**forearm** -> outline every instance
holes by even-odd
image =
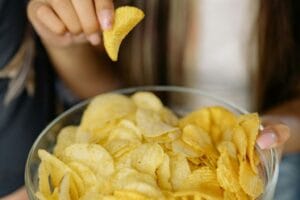
[[[267,120],[277,121],[279,122],[280,121],[289,126],[291,132],[291,136],[290,138],[285,145],[284,150],[285,153],[298,152],[300,151],[300,98],[299,98],[287,102],[270,110],[266,113],[265,114]]]
[[[117,77],[113,71],[111,66],[101,58],[100,52],[89,44],[81,44],[73,45],[72,47],[60,48],[45,44],[47,50],[49,54],[51,60],[57,73],[60,77],[66,86],[76,95],[80,98],[87,98],[93,96],[102,92],[108,91],[116,88],[119,84]]]

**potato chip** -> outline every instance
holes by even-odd
[[[245,159],[246,155],[247,145],[247,138],[243,128],[241,126],[237,125],[233,130],[233,135],[232,140],[236,147],[241,158]]]
[[[172,190],[172,187],[170,183],[171,172],[170,169],[170,159],[168,155],[169,154],[164,154],[164,158],[162,163],[161,164],[158,168],[156,174],[157,174],[157,178],[159,187],[165,190]]]
[[[152,93],[148,92],[137,92],[131,97],[138,108],[140,108],[154,111],[155,112],[159,112],[163,107],[163,105],[159,98]]]
[[[114,128],[115,126],[114,121],[126,116],[131,113],[135,112],[136,108],[132,100],[124,95],[116,94],[102,94],[93,99],[87,108],[84,112],[79,129],[83,132],[90,134],[91,142],[99,142],[97,140],[103,140],[107,138],[109,133],[102,130],[106,126],[111,124]]]
[[[39,181],[39,192],[41,193],[40,196],[44,196],[46,197],[45,198],[51,196],[51,192],[49,180],[50,172],[46,167],[44,162],[40,162],[42,163],[39,165],[38,173]],[[43,197],[42,197],[39,199],[44,198],[44,197]]]
[[[239,191],[240,187],[239,182],[239,178],[237,173],[236,173],[238,170],[238,162],[236,159],[232,159],[227,152],[228,151],[223,151],[220,156],[217,162],[217,178],[219,183],[222,188],[231,192],[235,192]]]
[[[225,151],[234,159],[237,159],[237,154],[236,147],[232,142],[228,141],[222,141],[224,142],[220,142],[217,148],[220,154]]]
[[[172,131],[162,135],[155,137],[150,137],[144,136],[145,141],[149,143],[155,143],[164,144],[169,143],[173,141],[174,141],[180,137],[181,133],[179,129],[176,129]]]
[[[227,190],[225,190],[224,193],[224,200],[237,200],[236,193],[231,192]]]
[[[170,181],[174,190],[176,191],[180,189],[183,183],[183,182],[191,173],[187,159],[181,154],[171,154],[170,157],[170,161],[171,177]]]
[[[190,145],[190,146],[203,154],[213,154],[214,152],[214,148],[211,141],[210,136],[202,129],[196,126],[192,125],[188,125],[184,127],[182,135],[182,139],[186,144]]]
[[[251,196],[251,197],[256,198],[263,192],[264,186],[263,180],[259,177],[259,175],[253,172],[251,167],[249,163],[246,161],[240,163],[239,174],[239,182],[244,192]]]
[[[249,196],[241,189],[242,190],[239,190],[236,194],[235,192],[236,196],[236,199],[239,200],[253,200],[255,199]]]
[[[71,162],[67,165],[73,170],[77,173],[82,180],[85,187],[86,192],[87,191],[89,190],[96,185],[97,185],[97,178],[95,174],[86,166],[78,162]]]
[[[71,200],[70,193],[70,174],[67,173],[63,178],[60,184],[59,191],[59,199],[62,200]],[[73,198],[71,199],[77,199],[75,198],[77,197]]]
[[[178,139],[172,142],[172,151],[176,153],[180,153],[184,155],[185,157],[192,158],[200,157],[202,154],[194,149],[190,146],[180,139]]]
[[[132,166],[142,173],[145,173],[150,175],[155,176],[156,169],[161,165],[164,159],[164,152],[160,145],[153,143],[145,143],[140,146],[133,151],[132,156]]]
[[[78,162],[90,168],[96,175],[96,176],[107,177],[113,174],[114,172],[114,163],[112,158],[108,152],[101,146],[96,144],[73,144],[65,149],[64,153],[62,157],[63,160],[68,163],[73,162]]]
[[[151,199],[146,196],[140,193],[132,191],[126,190],[117,190],[114,192],[114,196],[119,199],[137,200],[149,200]]]
[[[257,114],[247,114],[249,115],[244,115],[239,118],[239,123],[240,125],[244,130],[246,134],[247,138],[247,156],[250,162],[252,169],[255,173],[258,173],[257,168],[255,164],[254,158],[255,150],[255,145],[258,133],[259,133],[260,122],[259,118]]]
[[[206,167],[202,167],[195,170],[184,180],[180,190],[197,190],[203,186],[206,185],[214,185],[218,187],[219,187],[219,184],[217,178],[216,171],[211,169],[210,168],[205,166]]]
[[[73,181],[74,183],[76,188],[72,189],[77,191],[70,191],[73,193],[77,193],[78,191],[79,196],[83,194],[85,189],[81,179],[75,172],[64,163],[58,159],[54,156],[48,153],[47,151],[40,149],[38,152],[38,154],[45,166],[44,166],[49,173],[51,179],[52,187],[59,187],[61,181],[64,176],[68,173],[70,173],[72,183]]]
[[[182,129],[188,125],[194,125],[202,129],[206,132],[209,132],[210,130],[211,125],[210,112],[208,109],[199,109],[199,110],[189,113],[188,115],[183,118],[179,120],[179,127]]]
[[[179,120],[177,116],[168,108],[166,107],[164,107],[160,109],[159,113],[163,122],[172,126],[178,126]]]
[[[153,111],[144,109],[138,109],[136,115],[137,126],[140,128],[142,134],[146,137],[156,137],[160,136],[169,132],[172,132],[178,129],[178,128],[169,125],[163,122],[159,114]]]
[[[60,157],[65,148],[69,146],[74,143],[75,143],[75,139],[77,130],[77,127],[75,126],[70,126],[63,128],[59,133],[57,138],[57,142],[54,148],[53,152],[55,156]]]
[[[114,24],[112,29],[111,30],[103,31],[103,36],[104,46],[108,55],[113,61],[117,61],[118,59],[118,54],[120,46],[122,41],[126,36],[144,17],[144,13],[140,9],[133,7],[127,6],[123,6],[125,7],[120,7],[115,10]]]
[[[131,168],[122,168],[116,173],[112,179],[112,184],[114,189],[117,190],[126,190],[135,191],[142,194],[146,195],[147,197],[154,198],[158,198],[162,197],[162,194],[159,188],[156,183],[155,179],[151,176],[147,174],[141,173]]]

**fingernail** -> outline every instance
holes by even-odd
[[[88,36],[87,37],[87,38],[92,45],[96,45],[100,44],[100,35],[99,37],[98,33],[93,33],[95,34],[92,34]]]
[[[99,14],[99,19],[102,30],[108,30],[112,28],[112,14],[113,16],[112,10],[106,9],[102,10],[101,10]]]
[[[257,142],[258,146],[262,149],[266,149],[271,148],[275,143],[276,145],[277,140],[277,136],[271,131],[264,130],[262,134],[261,134],[257,140]]]

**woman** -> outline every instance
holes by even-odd
[[[97,0],[93,1],[67,0],[56,1],[52,0],[41,1],[37,0],[31,0],[28,6],[28,14],[29,18],[47,50],[54,68],[58,76],[63,80],[63,84],[76,96],[83,98],[119,86],[121,83],[117,77],[125,73],[118,74],[112,70],[123,66],[107,67],[112,65],[106,58],[102,48],[97,47],[101,41],[99,33],[103,29],[109,29],[113,22],[113,5],[112,0]],[[147,17],[151,17],[159,23],[149,23],[141,25],[128,41],[124,41],[130,51],[121,52],[120,59],[133,57],[123,69],[130,72],[121,80],[128,85],[147,84],[180,84],[175,73],[183,71],[182,54],[182,48],[186,43],[186,35],[194,32],[183,28],[186,24],[183,19],[188,16],[184,9],[190,9],[189,1],[177,1],[169,6],[167,1],[154,1],[137,1],[137,5],[145,10]],[[280,121],[282,121],[290,127],[292,139],[288,146],[290,151],[296,151],[298,147],[296,142],[298,139],[295,133],[299,128],[299,100],[295,97],[294,84],[289,82],[295,79],[286,79],[287,90],[279,90],[285,93],[278,95],[274,95],[274,86],[278,88],[278,82],[281,78],[274,79],[278,74],[276,70],[270,70],[269,77],[261,79],[261,91],[258,96],[260,100],[259,109],[263,112],[268,110],[268,116],[265,129],[258,140],[258,144],[263,148],[268,148],[282,145],[287,140],[289,133],[289,128]],[[260,34],[259,53],[259,64],[262,70],[271,69],[275,66],[284,69],[294,69],[294,63],[283,63],[296,55],[290,54],[297,46],[286,49],[281,47],[287,44],[279,39],[277,48],[271,48],[277,52],[276,57],[270,57],[270,43],[267,39],[270,24],[276,33],[280,35],[281,31],[277,23],[273,23],[271,16],[273,10],[280,10],[284,13],[292,13],[287,9],[294,1],[284,1],[270,0],[261,2],[260,16],[265,16],[261,21],[259,29]],[[151,15],[150,10],[157,10],[165,16],[181,15],[183,24],[173,20],[168,27],[167,24],[169,18],[165,17],[157,18],[158,15]],[[171,27],[173,31],[178,30],[173,38],[173,42],[170,47],[165,43],[168,29]],[[283,77],[297,77],[296,73],[279,73]],[[285,20],[288,24],[292,18],[286,20],[286,14],[279,15],[277,20]],[[152,35],[142,42],[144,30]],[[8,192],[15,190],[22,183],[16,183]],[[14,194],[16,198],[25,194],[21,192]],[[121,4],[129,4],[133,1],[121,1]],[[167,52],[172,54],[172,59],[168,60]],[[148,56],[150,48],[153,57]],[[26,134],[32,135],[32,131],[27,131]],[[274,65],[270,64],[270,60],[274,60]],[[87,40],[91,43],[94,47],[87,44]],[[44,123],[40,123],[40,130]],[[294,37],[289,33],[289,38]],[[161,46],[155,46],[158,42]],[[275,60],[280,59],[281,63]],[[271,45],[275,41],[271,40]],[[27,145],[27,150],[31,145]],[[290,107],[293,107],[292,113]]]

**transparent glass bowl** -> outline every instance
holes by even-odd
[[[248,113],[244,110],[226,102],[220,98],[214,97],[208,94],[195,89],[169,86],[149,86],[145,87],[130,88],[115,91],[113,92],[129,95],[139,91],[148,91],[154,93],[160,97],[165,105],[169,107],[180,116],[186,115],[185,114],[201,107],[218,105],[223,106],[237,114],[243,114]],[[36,140],[30,151],[26,164],[25,175],[25,182],[27,191],[30,199],[33,200],[38,199],[34,196],[38,188],[38,177],[37,179],[38,168],[40,161],[37,154],[38,149],[46,149],[51,152],[56,141],[56,136],[63,127],[70,125],[78,125],[81,119],[82,114],[89,102],[89,99],[75,106],[62,114],[49,124]],[[255,147],[258,153],[261,161],[260,171],[265,183],[265,192],[257,199],[264,200],[269,200],[273,199],[274,192],[278,176],[279,159],[279,155],[276,149],[262,150],[258,147]]]

